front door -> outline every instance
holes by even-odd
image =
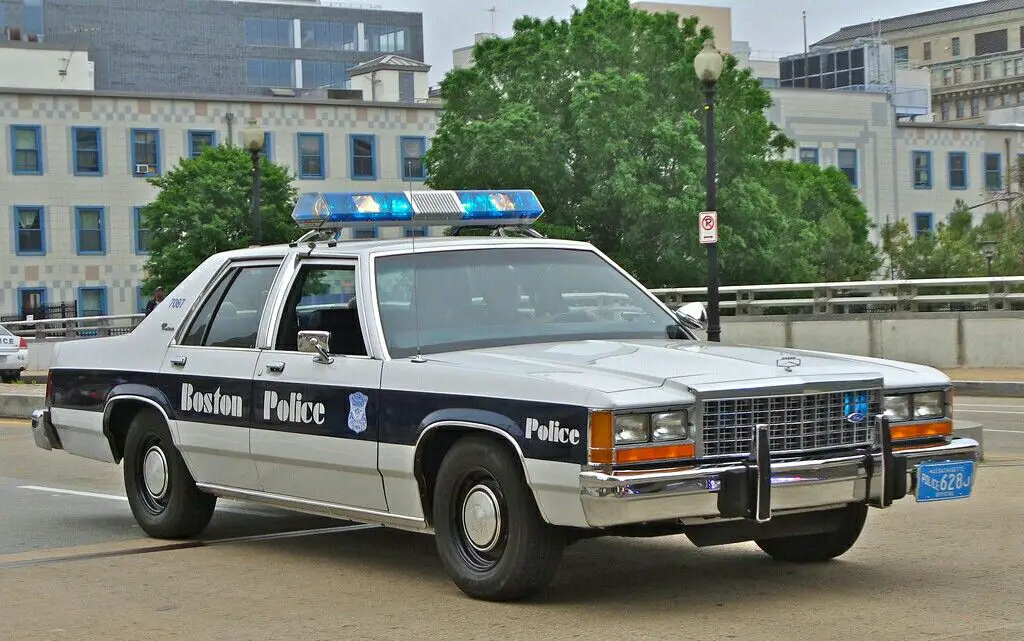
[[[377,408],[382,362],[368,357],[356,301],[356,264],[350,260],[312,259],[299,264],[270,348],[260,354],[255,370],[254,397],[257,404],[251,435],[251,449],[264,490],[272,494],[369,510],[386,511],[383,483],[377,467]],[[298,332],[302,330],[330,331],[329,363],[316,354],[298,351]]]
[[[250,423],[255,412],[253,393],[253,376],[259,356],[256,340],[268,292],[278,271],[280,261],[245,264],[230,269],[210,292],[179,343],[168,347],[161,370],[161,385],[175,412],[178,447],[198,482],[251,490],[261,490],[255,466],[251,458],[249,441]]]

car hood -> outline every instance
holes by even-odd
[[[498,372],[513,376],[528,376],[590,388],[608,393],[675,385],[695,391],[761,387],[800,386],[817,382],[882,380],[886,389],[948,385],[949,379],[942,372],[926,366],[880,359],[811,351],[687,341],[647,340],[585,340],[579,341],[511,346],[435,354],[431,359],[469,368]]]

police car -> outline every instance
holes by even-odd
[[[32,416],[36,445],[123,466],[127,497],[140,526],[152,537],[192,537],[205,529],[219,496],[432,534],[444,566],[459,589],[478,599],[511,600],[534,594],[552,580],[566,545],[587,537],[686,535],[698,547],[753,540],[768,555],[786,562],[826,561],[846,552],[859,536],[869,507],[885,508],[908,496],[925,503],[971,496],[979,443],[953,434],[951,382],[929,367],[867,358],[704,342],[694,313],[671,310],[591,244],[544,238],[529,226],[543,211],[533,191],[515,190],[302,194],[292,217],[308,233],[291,245],[255,247],[213,255],[194,271],[129,335],[59,343],[48,376],[45,405]],[[450,236],[377,240],[339,240],[342,228],[451,226]]]

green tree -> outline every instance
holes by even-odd
[[[697,240],[697,215],[704,209],[706,177],[703,122],[703,98],[692,60],[713,32],[672,13],[650,13],[630,8],[628,0],[591,0],[565,21],[519,18],[510,39],[487,39],[474,47],[475,67],[450,72],[441,83],[444,110],[427,159],[430,186],[442,189],[489,188],[532,188],[547,208],[537,228],[548,235],[590,240],[651,287],[704,284],[706,276],[705,250]],[[728,56],[716,93],[720,238],[724,281],[735,283],[781,282],[814,277],[821,272],[817,257],[800,253],[821,244],[821,232],[857,243],[861,235],[854,214],[802,219],[781,202],[803,200],[773,184],[774,170],[796,182],[803,174],[787,169],[769,169],[768,161],[793,145],[764,115],[772,100],[749,70],[738,68],[736,58]],[[822,189],[837,203],[857,198],[847,183],[845,194]]]
[[[883,252],[889,264],[889,273],[892,278],[903,279],[974,277],[986,276],[988,272],[987,262],[981,250],[983,241],[993,241],[997,251],[992,266],[992,274],[998,276],[1023,275],[1024,269],[1024,213],[1020,207],[1008,211],[987,213],[978,225],[974,225],[972,212],[963,201],[958,200],[948,219],[937,224],[934,232],[915,236],[904,221],[888,224],[882,230]]]
[[[159,284],[169,291],[206,259],[215,253],[245,247],[251,244],[250,214],[252,179],[252,163],[249,154],[240,147],[223,145],[207,148],[197,157],[183,159],[166,174],[148,180],[161,190],[155,200],[142,209],[143,224],[150,230],[149,254],[143,286],[144,294],[149,295]],[[293,177],[288,169],[261,157],[260,182],[263,244],[290,242],[296,237],[296,230],[290,217],[297,192],[291,183]]]

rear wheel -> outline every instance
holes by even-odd
[[[12,372],[5,372],[0,375],[0,382],[7,383],[13,383],[17,382],[20,378],[20,371],[14,371]]]
[[[756,544],[766,553],[773,558],[780,561],[800,563],[824,562],[840,556],[852,548],[862,532],[868,509],[867,504],[851,504],[841,509],[842,515],[840,526],[834,531],[817,534],[754,540]]]
[[[566,543],[563,531],[546,523],[540,515],[517,461],[506,448],[490,439],[473,436],[458,441],[442,461],[434,488],[433,515],[436,545],[443,564],[457,586],[470,597],[492,601],[511,601],[531,596],[549,584],[557,570]]]
[[[124,448],[124,479],[129,504],[138,523],[148,535],[158,538],[187,538],[201,533],[212,519],[217,497],[200,491],[173,442],[168,427],[158,412],[151,409],[144,409],[136,414],[130,424]]]

